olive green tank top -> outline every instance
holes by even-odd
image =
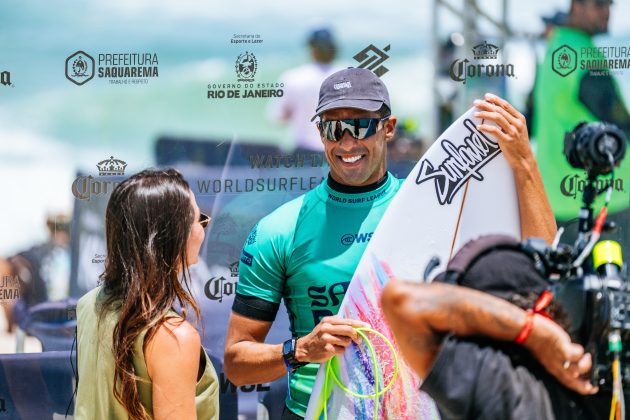
[[[75,419],[127,419],[128,415],[124,408],[116,399],[113,392],[115,361],[112,349],[112,333],[117,322],[119,314],[115,311],[106,312],[99,326],[100,303],[105,298],[101,287],[97,287],[82,297],[77,304],[77,320],[78,324],[77,345],[79,380],[75,411]],[[195,402],[197,419],[219,419],[218,388],[218,379],[212,364],[204,349],[200,348],[201,357],[205,358],[205,367],[201,379],[197,382]],[[142,379],[137,384],[140,400],[150,417],[153,418],[152,403],[152,384],[146,365],[143,348],[146,331],[143,331],[134,342],[134,351],[133,364],[136,375]],[[173,316],[178,316],[174,311]]]

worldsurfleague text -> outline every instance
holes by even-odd
[[[198,194],[240,193],[259,192],[280,192],[309,191],[321,183],[325,177],[317,176],[309,177],[266,177],[235,179],[225,178],[197,180]]]

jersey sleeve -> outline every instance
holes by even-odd
[[[281,301],[285,278],[286,240],[285,234],[267,218],[263,218],[252,230],[245,242],[242,250],[239,265],[239,281],[237,287],[237,299],[232,309],[239,314],[260,319],[262,318],[256,315],[257,310],[262,310],[267,312],[275,307],[276,312]],[[255,310],[250,312],[247,307]],[[274,304],[272,306],[265,303]]]

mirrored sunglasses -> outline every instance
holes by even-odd
[[[320,134],[328,140],[335,142],[340,140],[343,136],[346,130],[355,138],[359,140],[365,139],[375,134],[378,129],[379,122],[388,120],[389,116],[381,118],[362,118],[354,119],[332,120],[319,121],[317,124]]]

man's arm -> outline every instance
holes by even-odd
[[[282,344],[265,344],[264,342],[273,322],[254,320],[232,312],[228,326],[224,359],[224,370],[229,380],[237,386],[249,384],[265,383],[276,380],[286,374],[286,369],[282,355]]]
[[[519,205],[522,238],[540,237],[546,240],[549,244],[553,241],[557,229],[553,212],[545,191],[541,175],[530,145],[526,124],[525,117],[506,101],[492,94],[486,94],[484,101],[478,100],[474,102],[478,110],[475,116],[498,125],[480,124],[478,129],[496,138],[503,153],[514,173]]]
[[[229,322],[224,359],[224,366],[225,372],[231,382],[238,386],[269,382],[280,378],[287,372],[282,354],[282,344],[266,344],[264,341],[273,323],[249,318],[233,312]],[[360,321],[334,317],[324,317],[309,335],[298,338],[295,355],[298,362],[324,362],[335,356],[343,353],[352,340],[357,341],[359,337],[353,327],[367,327],[368,325]]]
[[[277,313],[282,297],[285,281],[284,252],[292,246],[285,244],[286,232],[279,232],[280,227],[287,229],[292,225],[286,221],[290,216],[274,213],[272,218],[264,218],[253,229],[244,246],[239,272],[240,277],[228,327],[224,359],[225,374],[236,385],[255,384],[273,381],[287,373],[282,353],[282,344],[266,344],[265,340]],[[335,317],[324,317],[311,333],[298,338],[295,353],[296,359],[300,362],[319,362],[327,360],[343,351],[357,335],[352,326],[366,326],[361,321],[346,320]],[[290,338],[290,331],[287,331],[286,339]]]
[[[459,336],[468,336],[477,335],[512,342],[521,330],[525,322],[526,312],[508,302],[485,293],[462,287],[436,283],[428,284],[416,284],[393,280],[385,287],[382,297],[382,308],[404,357],[421,378],[426,378],[440,349],[443,337],[447,332]],[[589,371],[591,367],[590,355],[584,353],[584,349],[579,345],[571,343],[570,337],[560,326],[544,317],[535,315],[532,333],[523,344],[543,366],[565,386],[583,394],[593,393],[594,389],[587,379],[581,379],[579,376]],[[567,370],[563,366],[566,361],[571,362]]]

